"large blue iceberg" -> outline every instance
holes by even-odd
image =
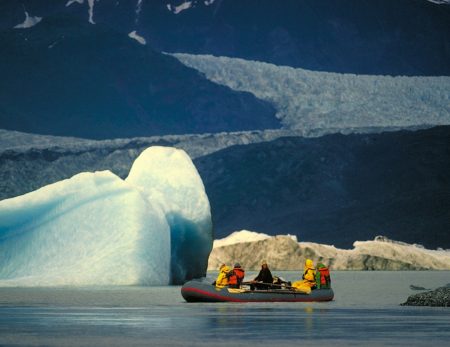
[[[33,192],[17,197],[0,201],[0,286],[110,285],[157,285],[178,284],[195,277],[203,276],[206,272],[208,257],[212,247],[212,226],[209,202],[201,179],[189,156],[182,150],[166,147],[150,147],[137,158],[126,181],[108,171],[89,173],[81,173],[71,178],[41,188]]]

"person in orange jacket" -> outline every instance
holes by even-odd
[[[240,287],[245,275],[245,271],[238,262],[234,266],[233,270],[230,271],[228,277],[228,286],[231,288],[240,288]]]

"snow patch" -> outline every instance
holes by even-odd
[[[94,7],[95,1],[100,1],[98,0],[87,0],[88,8],[88,19],[89,23],[94,24],[95,24],[94,17]],[[68,7],[75,3],[82,4],[84,4],[84,0],[69,0],[66,4],[65,6]]]
[[[13,27],[16,29],[25,29],[30,28],[34,26],[39,23],[42,19],[42,17],[33,16],[29,16],[28,12],[26,10],[25,13],[25,18],[24,22]]]
[[[146,41],[145,38],[144,38],[136,33],[136,31],[133,31],[128,34],[128,36],[133,39],[134,39],[140,43],[140,44],[145,45],[146,45]]]
[[[68,7],[74,3],[83,4],[84,2],[84,0],[69,0],[66,4],[65,6]]]
[[[196,0],[192,0],[190,1],[184,1],[180,4],[176,6],[171,4],[166,4],[166,8],[171,12],[175,14],[179,14],[181,12],[195,7],[199,5],[209,6],[213,4],[216,0],[206,0],[202,1]]]
[[[181,4],[177,6],[175,6],[168,4],[167,5],[168,10],[174,13],[174,14],[178,14],[182,12],[183,11],[190,9],[193,5],[193,2],[191,1],[186,1]]]
[[[94,24],[95,24],[94,19],[93,21],[94,11],[94,6],[95,0],[88,0],[89,10],[88,9],[89,19],[89,23]]]
[[[135,16],[136,14],[135,19],[135,25],[137,25],[139,21],[139,16],[142,9],[142,0],[138,0],[136,5]]]

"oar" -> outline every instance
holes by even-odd
[[[267,283],[263,282],[258,282],[250,281],[248,282],[243,282],[240,284],[247,285],[256,284],[260,284],[268,286],[273,286],[285,288],[290,289],[295,289],[295,287],[284,285],[286,286],[284,286],[280,284]]]

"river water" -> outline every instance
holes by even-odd
[[[382,272],[337,271],[332,273],[332,283],[335,294],[334,301],[325,303],[186,303],[181,296],[179,286],[161,287],[72,287],[50,288],[0,288],[0,346],[259,346],[322,346],[326,345],[341,346],[353,345],[384,346],[413,345],[411,346],[450,345],[450,308],[406,307],[399,305],[410,295],[418,292],[410,289],[410,284],[432,289],[446,285],[450,282],[450,271]],[[275,272],[288,280],[296,280],[299,273],[289,272]],[[245,278],[251,278],[253,273]]]

